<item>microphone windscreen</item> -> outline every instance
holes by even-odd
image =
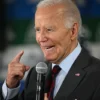
[[[43,74],[47,73],[47,69],[48,69],[47,65],[43,62],[39,62],[36,66],[36,72],[42,74]]]

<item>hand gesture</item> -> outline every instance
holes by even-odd
[[[29,70],[29,66],[23,65],[25,64],[20,63],[20,60],[22,56],[24,53],[24,51],[21,51],[21,52],[17,54],[15,58],[9,63],[8,68],[8,72],[6,82],[8,88],[13,88],[17,87],[17,86],[22,78],[24,77],[25,72]]]

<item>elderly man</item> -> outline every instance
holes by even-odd
[[[42,0],[37,6],[37,8],[35,16],[35,22],[36,38],[37,42],[40,46],[44,54],[44,56],[47,61],[48,69],[47,76],[45,81],[46,81],[44,92],[45,97],[43,98],[46,100],[100,100],[100,61],[97,59],[88,54],[88,53],[85,49],[81,47],[79,41],[78,42],[78,37],[81,32],[81,19],[79,11],[75,4],[70,0]],[[28,69],[29,71],[29,67],[24,65],[25,64],[20,63],[20,59],[22,56],[24,52],[22,51],[9,63],[8,68],[8,72],[6,80],[3,85],[2,88],[2,94],[1,99],[10,100],[36,100],[36,78],[37,74],[35,70],[35,68],[32,68],[29,73],[27,78],[25,88],[23,92],[19,95],[20,80],[23,78],[24,74]],[[59,74],[58,72],[55,78],[54,83],[53,85],[51,81],[51,85],[52,86],[48,87],[47,82],[49,79],[51,72],[52,74],[51,68],[52,70],[55,68],[59,69]]]

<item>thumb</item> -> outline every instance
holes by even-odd
[[[26,66],[25,69],[27,72],[30,68],[30,66]]]

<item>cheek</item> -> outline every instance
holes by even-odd
[[[70,38],[68,37],[64,38],[63,37],[62,42],[61,40],[59,44],[60,46],[60,51],[61,49],[64,53],[67,47],[68,48],[70,46],[71,42]]]

